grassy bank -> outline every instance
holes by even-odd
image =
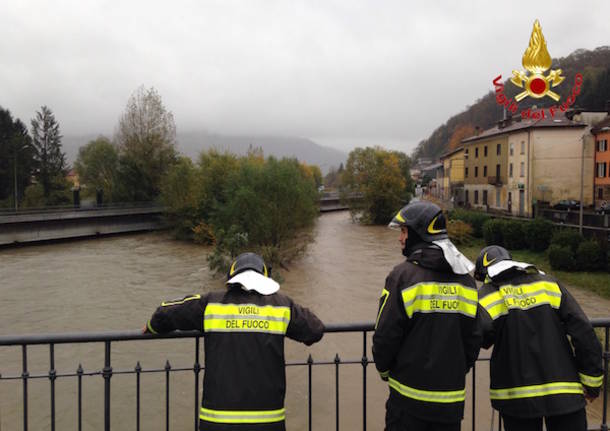
[[[568,285],[594,292],[602,297],[610,299],[610,273],[606,272],[569,272],[552,270],[549,261],[545,252],[538,253],[527,250],[511,250],[511,254],[515,260],[531,263],[541,270],[556,277],[562,282]],[[482,239],[475,239],[470,246],[460,246],[459,249],[469,258],[474,262],[480,251],[486,245]]]

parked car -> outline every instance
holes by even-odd
[[[553,206],[554,209],[559,210],[576,210],[580,209],[580,202],[576,200],[560,200],[558,203]]]
[[[606,214],[610,214],[610,202],[603,202],[602,205],[595,211],[599,214],[605,215]]]

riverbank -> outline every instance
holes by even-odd
[[[610,273],[606,272],[570,272],[553,270],[550,265],[546,252],[538,253],[528,250],[509,250],[515,260],[526,262],[533,264],[539,269],[555,277],[565,284],[576,288],[590,291],[606,299],[610,299]],[[480,250],[485,247],[485,242],[481,239],[476,239],[468,246],[460,246],[459,249],[470,259],[475,262]]]

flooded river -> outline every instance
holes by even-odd
[[[2,300],[0,331],[2,335],[57,332],[127,330],[140,328],[162,300],[203,292],[222,287],[222,280],[213,277],[205,265],[208,248],[172,240],[166,233],[142,234],[0,250],[0,292]],[[368,227],[352,224],[347,211],[322,215],[317,222],[314,242],[303,256],[281,273],[284,278],[282,290],[296,301],[310,308],[326,323],[374,321],[377,309],[377,300],[388,271],[402,260],[396,233],[384,227]],[[193,367],[194,342],[190,340],[163,340],[148,342],[113,342],[112,363],[114,371],[133,370],[138,360],[144,370],[162,369],[168,360],[172,368]],[[332,361],[337,352],[342,360],[360,360],[362,353],[362,334],[327,334],[321,342],[310,348],[288,341],[286,345],[287,362],[305,361],[309,353],[318,361]],[[362,365],[342,365],[340,373],[340,429],[362,429]],[[334,365],[313,367],[313,430],[335,429],[335,376]],[[172,373],[170,383],[170,430],[193,430],[194,378],[192,370]],[[142,374],[141,427],[147,430],[165,430],[165,375],[161,373]],[[115,374],[112,378],[112,430],[133,430],[136,425],[135,397],[136,393],[135,375]],[[74,373],[80,363],[86,373],[102,370],[104,357],[103,343],[84,344],[55,346],[57,373]],[[307,368],[294,366],[287,369],[287,429],[307,430]],[[103,377],[96,375],[83,378],[83,430],[97,430],[103,428]],[[20,429],[23,425],[21,381],[3,381],[0,385],[0,430]],[[28,381],[30,429],[50,429],[50,387],[48,377]],[[77,382],[73,376],[56,380],[57,430],[76,429],[77,411]],[[369,430],[382,430],[388,388],[378,377],[373,365],[367,367],[367,422]],[[488,365],[480,361],[476,375],[476,429],[489,429],[491,417],[488,394]],[[587,292],[572,289],[589,317],[600,317],[610,315],[610,302]],[[0,371],[3,377],[21,374],[21,349],[3,347],[0,351]],[[49,369],[49,347],[28,348],[28,367],[31,375],[45,375]],[[472,421],[471,389],[469,382],[463,430],[470,430]],[[600,424],[602,406],[599,401],[589,409],[590,426]],[[481,356],[488,357],[490,352],[482,351]],[[369,335],[367,349],[371,359]]]

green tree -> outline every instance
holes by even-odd
[[[175,148],[176,130],[172,113],[165,108],[160,96],[154,88],[147,89],[141,85],[132,95],[129,100],[125,111],[120,119],[116,138],[119,148],[119,174],[121,185],[121,198],[127,200],[153,200],[159,196],[162,178],[176,161],[177,157]]]
[[[14,119],[8,110],[0,109],[0,206],[9,206],[13,208],[17,207],[18,203],[21,199],[27,186],[31,184],[31,179],[35,171],[34,149],[26,126],[18,119]],[[15,194],[17,194],[17,206],[15,202]]]
[[[35,151],[36,171],[35,175],[37,182],[41,185],[44,199],[39,205],[52,205],[65,204],[69,203],[69,185],[65,178],[67,169],[65,158],[65,154],[62,152],[61,141],[62,136],[59,130],[59,124],[51,110],[47,106],[42,106],[31,121],[31,131],[33,146]]]
[[[381,224],[387,224],[397,210],[408,202],[410,198],[410,185],[407,179],[409,175],[409,160],[407,156],[398,152],[391,152],[378,147],[368,148],[357,148],[350,153],[342,178],[343,187],[342,196],[348,199],[353,219],[364,223]]]
[[[74,166],[79,176],[80,183],[90,191],[102,190],[105,199],[112,200],[113,195],[117,195],[115,190],[117,178],[119,156],[116,146],[112,144],[108,138],[101,136],[96,139],[91,141],[86,145],[80,148]]]

